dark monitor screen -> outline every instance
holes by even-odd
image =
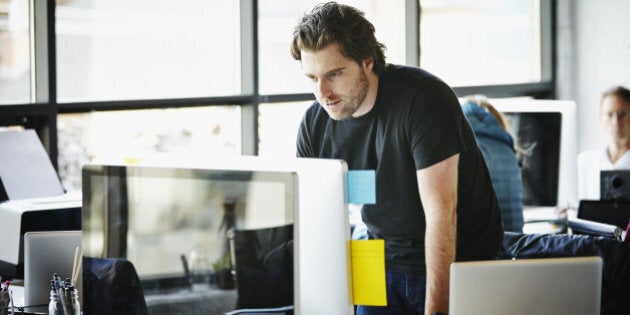
[[[630,201],[624,200],[581,200],[579,206],[577,216],[580,219],[613,225],[625,230],[630,221]]]
[[[558,197],[560,162],[562,114],[558,112],[503,112],[509,132],[514,139],[517,150],[517,155],[522,168],[523,190],[523,204],[527,206],[556,206]]]
[[[577,130],[576,105],[574,101],[568,100],[547,100],[523,98],[489,99],[489,102],[505,116],[509,133],[513,136],[517,145],[522,166],[523,192],[523,202],[525,207],[576,207],[578,202],[577,197]]]
[[[290,172],[258,171],[103,165],[86,165],[83,170],[83,254],[90,257],[124,258],[133,264],[142,282],[146,301],[150,311],[176,306],[183,301],[200,300],[197,306],[204,313],[219,314],[239,308],[266,308],[293,305],[293,239],[294,213],[297,208],[297,174]]]

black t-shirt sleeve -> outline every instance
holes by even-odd
[[[462,133],[462,116],[458,100],[450,88],[440,81],[420,89],[415,93],[408,122],[410,144],[415,166],[417,170],[423,169],[437,163],[466,150],[466,146]]]

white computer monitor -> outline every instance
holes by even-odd
[[[237,230],[251,236],[250,231],[274,228],[274,236],[285,233],[287,224],[293,225],[293,304],[298,314],[353,314],[349,246],[350,237],[346,193],[346,163],[340,160],[306,159],[270,160],[254,157],[240,157],[221,160],[184,158],[166,162],[154,160],[141,166],[111,165],[86,165],[83,172],[84,222],[84,254],[94,256],[115,257],[124,256],[134,264],[145,286],[166,284],[157,280],[181,278],[183,274],[178,255],[192,249],[194,239],[180,239],[181,246],[178,253],[169,253],[170,263],[162,261],[162,270],[149,262],[138,260],[141,255],[159,254],[159,244],[175,241],[176,235],[167,239],[162,235],[151,235],[149,227],[165,220],[178,221],[175,226],[199,224],[205,220],[214,235],[221,229],[216,209],[224,209],[226,200],[235,207]],[[227,302],[222,311],[237,307],[239,290],[218,292]],[[139,218],[133,212],[141,207],[151,209],[153,214]],[[160,301],[151,300],[157,295],[161,296],[164,292],[146,295],[148,307]],[[175,208],[167,211],[161,208],[172,207],[174,193],[181,196]],[[192,216],[187,211],[191,207],[203,208]],[[129,218],[126,222],[116,221],[121,212]],[[113,218],[98,218],[98,213],[109,213]],[[216,202],[214,196],[220,196],[222,201]],[[140,243],[146,244],[144,248],[137,248]],[[268,209],[261,215],[261,209]]]
[[[577,138],[576,105],[574,101],[568,100],[539,100],[524,98],[503,99],[497,98],[488,100],[506,119],[510,133],[524,155],[522,160],[523,180],[523,202],[525,206],[538,207],[577,207],[578,202],[577,193]]]
[[[252,157],[241,157],[235,160],[205,161],[189,159],[187,163],[191,165],[202,165],[215,168],[230,168],[237,164],[240,168],[256,170],[293,171],[298,174],[299,198],[299,209],[295,217],[296,225],[296,242],[295,246],[296,256],[295,308],[296,314],[307,315],[329,314],[334,315],[353,315],[352,286],[350,252],[350,230],[347,194],[347,165],[344,160],[304,158],[283,159]]]

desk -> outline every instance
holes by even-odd
[[[174,289],[178,291],[163,291],[159,293],[149,293],[145,292],[145,300],[150,315],[185,314],[221,314],[235,309],[237,301],[237,294],[235,289],[231,290],[222,290],[211,288],[210,289],[201,291],[192,291],[185,289]]]
[[[524,225],[523,229],[523,233],[528,234],[553,234],[561,232],[566,229],[567,223],[567,219],[575,218],[577,215],[577,209],[569,209],[565,211],[561,211],[556,207],[525,206],[523,210]]]
[[[14,306],[16,307],[16,312],[18,311],[17,307],[24,307],[24,284],[23,280],[12,280],[9,288],[12,294]],[[38,306],[28,307],[24,309],[24,314],[48,314],[48,305],[40,305]]]
[[[236,309],[237,295],[236,290],[226,290],[212,289],[201,291],[192,291],[185,289],[173,289],[177,291],[167,291],[159,293],[145,293],[145,300],[150,315],[160,315],[175,314],[179,315],[194,314],[221,314]],[[24,307],[24,283],[20,280],[16,280],[11,283],[10,289],[13,295],[15,307]],[[48,306],[44,305],[25,309],[25,311],[36,312],[31,314],[47,314]]]

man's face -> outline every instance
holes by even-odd
[[[604,123],[604,127],[607,134],[611,139],[611,141],[624,143],[630,141],[630,105],[618,97],[613,95],[614,96],[606,96],[602,101],[601,107],[602,113],[602,118]]]
[[[364,61],[362,65],[357,64],[354,60],[350,60],[344,57],[340,51],[338,44],[333,43],[318,51],[301,50],[301,61],[304,74],[311,80],[314,94],[317,100],[333,120],[340,120],[365,114],[371,108],[372,104],[364,104],[369,87],[368,76],[372,69],[372,63]]]

